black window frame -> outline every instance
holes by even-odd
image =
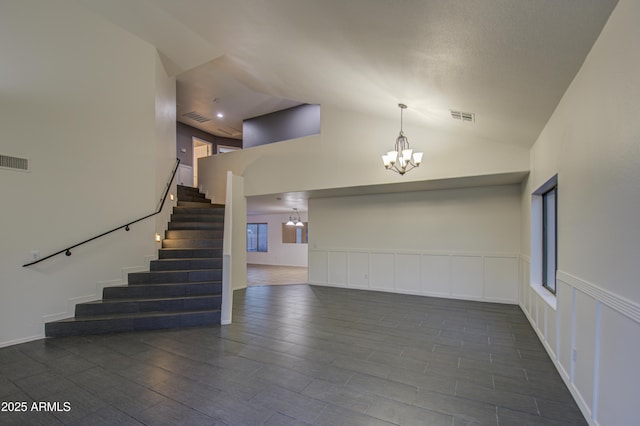
[[[556,285],[557,259],[558,247],[557,240],[558,194],[557,183],[541,194],[542,202],[542,277],[541,282],[543,287],[555,295],[556,293]],[[549,261],[550,254],[548,253],[549,239],[549,222],[548,205],[550,197],[553,197],[553,220],[553,237],[554,254],[553,265],[554,269],[553,274],[553,284],[548,281],[549,274]]]
[[[246,252],[268,252],[268,223],[247,223]],[[255,227],[255,236],[256,234],[255,243],[255,247],[252,243],[251,245],[249,236],[250,232],[250,227]],[[264,227],[264,235],[266,236],[263,242],[260,237],[261,233],[260,231],[260,227]]]

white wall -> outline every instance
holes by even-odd
[[[523,148],[436,130],[431,128],[406,125],[405,129],[410,136],[414,148],[424,151],[425,157],[421,167],[402,177],[385,170],[379,154],[387,151],[397,136],[398,128],[397,116],[382,118],[347,111],[323,105],[321,117],[321,134],[247,149],[201,159],[199,175],[203,189],[215,203],[225,199],[227,170],[245,178],[244,196],[249,196],[321,189],[348,188],[363,186],[432,181],[454,180],[458,178],[482,176],[493,176],[529,171],[529,151]],[[474,292],[451,290],[449,294],[461,294],[473,299],[490,297],[491,292],[480,297],[477,285]],[[511,290],[492,296],[492,300],[505,299],[513,303],[517,300]],[[367,140],[367,151],[363,153],[359,150],[362,145],[351,143],[355,140]],[[237,244],[241,243],[246,237],[244,233],[232,236]],[[310,233],[316,225],[317,214],[310,221]],[[467,250],[450,243],[450,250]],[[518,253],[519,243],[508,254]],[[514,231],[516,241],[520,230],[517,226]],[[321,277],[315,276],[316,282],[326,282]],[[484,248],[472,254],[485,253]],[[314,255],[309,248],[309,260]]]
[[[517,303],[518,257],[520,242],[520,189],[518,185],[500,186],[318,199],[311,199],[309,203],[310,226],[309,237],[309,274],[311,283],[454,298],[512,303]]]
[[[268,223],[268,252],[247,252],[247,263],[251,264],[274,265],[305,267],[308,265],[308,244],[294,244],[282,242],[282,224],[288,222],[289,214],[273,214],[269,215],[251,215],[246,218],[248,223]],[[301,221],[307,221],[307,216],[305,212],[300,212]]]
[[[223,254],[223,279],[222,324],[230,324],[232,318],[233,290],[247,288],[247,262],[246,239],[236,237],[246,233],[247,202],[244,193],[244,178],[228,173],[227,183],[228,189],[225,201],[224,235]]]
[[[310,200],[310,282],[422,294],[439,294],[457,297],[513,297],[509,283],[520,282],[519,302],[591,424],[618,425],[637,424],[636,398],[640,391],[640,372],[635,361],[640,350],[640,288],[636,272],[640,247],[640,228],[637,221],[640,208],[640,56],[636,44],[640,37],[640,3],[636,0],[620,0],[594,47],[530,153],[486,141],[459,140],[454,134],[439,134],[431,130],[405,127],[414,147],[425,151],[424,166],[404,177],[408,180],[433,180],[531,169],[531,176],[523,183],[516,229],[508,226],[513,239],[506,242],[483,234],[482,227],[472,228],[473,238],[463,242],[454,236],[438,239],[437,224],[421,231],[434,238],[418,248],[410,237],[407,243],[370,236],[380,225],[348,231],[348,239],[337,233],[324,235],[322,221],[332,226],[342,203],[349,203],[349,214],[361,210],[353,201],[358,197],[329,200]],[[395,123],[323,106],[321,135],[212,158],[206,188],[216,197],[224,191],[224,179],[214,178],[230,170],[245,177],[246,196],[283,192],[391,183],[396,177],[380,168],[378,155],[397,131]],[[530,276],[531,193],[558,172],[558,288],[555,308],[531,289]],[[372,155],[361,155],[351,140],[367,140]],[[372,216],[383,221],[387,206],[377,205]],[[495,265],[487,263],[497,246],[502,251]],[[416,211],[403,200],[399,200],[401,218],[406,210]],[[514,271],[520,276],[513,279],[513,254],[522,253]],[[501,285],[487,293],[487,282],[497,282]],[[439,288],[437,282],[448,282]]]
[[[164,195],[176,162],[176,79],[169,76],[161,59],[160,55],[156,54],[155,67],[155,86],[156,90],[155,103],[155,150],[156,154],[155,177],[155,188],[152,193],[156,195],[156,202],[160,203],[160,198]],[[171,182],[165,203],[161,213],[155,216],[155,232],[163,236],[171,219],[172,207],[177,204],[177,191],[178,175],[176,171],[175,179]],[[174,201],[170,201],[169,194],[174,194]],[[158,203],[155,208],[159,208]]]
[[[0,76],[0,152],[6,155],[22,156],[31,159],[31,173],[0,170],[0,192],[2,196],[0,258],[0,346],[42,337],[46,320],[72,316],[74,302],[100,298],[102,286],[122,282],[127,271],[144,269],[147,255],[154,255],[156,248],[153,238],[156,227],[154,220],[149,220],[74,250],[71,257],[59,256],[29,268],[22,268],[35,249],[43,256],[154,211],[158,204],[161,186],[166,182],[172,162],[171,144],[175,145],[175,82],[162,73],[161,61],[154,47],[85,10],[74,1],[60,0],[46,1],[27,0],[18,2],[3,2],[0,17],[0,55],[3,59]]]
[[[399,179],[398,175],[383,168],[380,154],[389,150],[396,138],[398,130],[397,111],[389,118],[374,117],[323,105],[321,117],[321,134],[252,148],[211,157],[200,160],[200,176],[202,185],[213,199],[224,200],[226,174],[228,170],[245,177],[245,196],[262,195],[305,190],[352,187],[468,177],[529,171],[529,153],[527,149],[435,130],[431,128],[405,125],[405,130],[411,139],[414,149],[424,150],[425,156],[421,166]],[[362,145],[353,141],[367,141],[365,153],[361,151]]]
[[[555,309],[530,288],[540,283],[529,283],[530,240],[523,238],[521,305],[591,424],[610,425],[630,425],[638,422],[637,396],[640,392],[640,371],[637,366],[637,355],[640,351],[640,292],[637,270],[640,236],[638,221],[640,201],[640,62],[636,42],[640,37],[640,2],[633,0],[621,0],[585,62],[531,151],[531,174],[523,192],[523,235],[530,231],[530,194],[554,174],[558,172],[558,288]]]

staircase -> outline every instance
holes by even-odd
[[[222,295],[222,251],[224,216],[224,205],[214,205],[194,188],[178,186],[178,205],[173,210],[166,234],[158,254],[158,260],[151,261],[149,272],[129,273],[128,285],[104,287],[102,300],[77,304],[75,310],[75,317],[45,324],[45,336],[51,337],[137,331],[141,330],[164,329],[220,324]]]

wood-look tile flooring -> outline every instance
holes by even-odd
[[[190,329],[40,340],[0,349],[0,401],[24,403],[0,414],[1,425],[434,425],[583,425],[587,424],[521,310],[517,306],[453,300],[303,285],[249,287],[234,293],[233,324]],[[40,411],[33,408],[33,401],[53,404]]]
[[[306,284],[308,281],[308,268],[304,267],[278,266],[270,265],[247,264],[247,286],[253,286],[276,285],[301,284]]]

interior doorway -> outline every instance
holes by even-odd
[[[192,137],[193,149],[193,175],[194,187],[199,187],[198,178],[198,160],[199,158],[211,156],[213,152],[213,143],[200,139],[196,137]]]
[[[308,267],[302,267],[286,266],[272,265],[247,264],[247,286],[254,286],[286,285],[297,284],[308,284]]]

